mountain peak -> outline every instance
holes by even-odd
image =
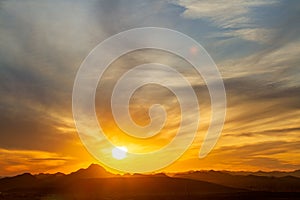
[[[11,178],[15,178],[27,180],[30,179],[35,179],[35,177],[30,173],[24,173],[19,175],[18,175],[14,177],[9,177]]]
[[[97,164],[92,163],[92,165],[91,163],[87,169],[91,170],[92,169],[99,169],[107,171],[104,169],[104,168]]]
[[[82,178],[104,178],[111,177],[115,176],[115,175],[109,172],[101,166],[96,164],[91,164],[88,168],[84,169],[80,169],[77,171],[70,174],[69,176],[73,177]]]

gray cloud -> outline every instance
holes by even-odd
[[[179,0],[173,2],[185,8],[185,10],[182,14],[183,17],[194,19],[207,19],[217,26],[225,30],[220,35],[227,37],[239,37],[246,40],[262,42],[266,41],[271,37],[267,36],[272,32],[264,27],[258,27],[255,21],[255,7],[272,6],[276,5],[279,1],[267,1],[263,0],[253,1],[246,1],[236,0],[229,2],[225,3],[221,1],[191,1]]]
[[[299,65],[299,3],[295,1],[257,1],[249,2],[235,1],[236,5],[233,12],[227,9],[232,3],[222,7],[220,2],[214,3],[187,1],[180,1],[179,6],[172,1],[153,1],[149,2],[133,1],[30,1],[0,1],[0,109],[0,147],[10,150],[21,149],[41,150],[47,152],[56,152],[68,145],[75,149],[73,142],[78,140],[72,120],[71,107],[72,86],[76,72],[82,61],[92,48],[112,34],[135,27],[148,26],[158,26],[177,29],[189,34],[212,50],[212,57],[218,57],[219,67],[223,76],[228,98],[228,113],[227,122],[229,127],[225,127],[226,134],[238,137],[243,136],[252,137],[270,135],[274,138],[278,134],[288,134],[292,132],[298,132],[300,100]],[[198,94],[199,101],[204,115],[208,112],[210,104],[206,86],[201,78],[196,78],[193,71],[187,70],[190,66],[181,60],[160,52],[136,52],[136,57],[128,57],[124,60],[119,60],[118,66],[123,66],[122,70],[114,69],[107,73],[107,84],[103,89],[103,96],[108,95],[116,78],[127,69],[126,66],[155,60],[173,66],[188,77]],[[247,146],[241,147],[234,146],[223,149],[227,156],[240,153],[252,157],[248,164],[255,165],[256,160],[262,166],[267,163],[286,168],[285,161],[271,158],[272,154],[260,148],[256,156],[269,154],[270,158],[255,160],[252,150],[260,146]],[[279,152],[297,149],[298,143],[287,143],[281,140],[276,143],[260,144],[276,151],[274,144]],[[154,89],[142,93],[139,97],[157,95],[166,104],[175,99],[168,92]],[[48,157],[31,156],[36,161],[56,160],[67,161],[55,154]],[[243,40],[238,44],[231,40],[236,37],[265,43],[251,45]],[[208,13],[200,6],[204,3],[208,3]],[[215,3],[220,10],[211,13]],[[6,166],[14,165],[13,160],[8,160]],[[196,6],[197,10],[193,10],[193,2],[201,7]],[[291,167],[297,167],[298,165],[287,164]],[[235,56],[242,52],[245,56]],[[4,166],[6,160],[0,159]],[[69,131],[63,132],[64,127]],[[204,23],[202,18],[208,19]],[[142,99],[137,97],[138,103]],[[180,17],[181,12],[185,18]]]

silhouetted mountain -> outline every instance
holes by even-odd
[[[189,178],[189,179],[205,181],[237,188],[247,189],[257,191],[262,191],[283,192],[300,192],[300,178],[292,176],[277,177],[271,176],[267,176],[245,175],[234,175],[227,172],[209,171],[203,171],[201,172],[193,172],[189,173],[177,174],[173,177]]]
[[[68,175],[67,176],[67,177],[76,178],[103,178],[114,177],[119,176],[114,174],[113,174],[107,171],[102,167],[99,165],[95,164],[91,164],[87,169],[79,169],[79,170]]]
[[[8,177],[0,179],[0,191],[4,191],[17,188],[33,188],[37,186],[38,186],[39,181],[38,180],[36,177],[28,173],[23,173],[25,174],[18,175],[14,177]]]
[[[32,175],[27,173],[13,177],[0,179],[0,200],[21,199],[56,199],[65,200],[78,199],[82,200],[97,199],[120,199],[124,200],[129,199],[133,200],[138,199],[144,200],[153,199],[223,199],[271,199],[292,198],[300,198],[300,189],[300,179],[295,177],[268,177],[249,175],[245,176],[241,175],[233,175],[226,172],[218,172],[214,171],[204,172],[196,172],[177,174],[173,177],[166,176],[165,174],[143,175],[139,174],[133,175],[115,175],[108,172],[100,166],[93,164],[86,169],[82,169],[67,175],[61,173]],[[285,191],[281,193],[277,191]]]
[[[245,171],[233,172],[227,171],[227,173],[234,175],[248,175],[263,176],[278,177],[293,176],[299,178],[300,178],[300,170],[296,170],[291,172],[278,171],[264,172],[265,171],[249,172]]]
[[[59,173],[51,174],[48,173],[44,174],[46,173],[42,173],[35,175],[34,176],[38,179],[42,179],[53,178],[57,178],[61,177],[66,176],[64,173],[58,172]]]

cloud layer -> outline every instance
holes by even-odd
[[[299,168],[300,162],[297,158],[299,152],[300,76],[299,21],[300,5],[298,1],[260,0],[248,1],[236,0],[225,3],[221,1],[186,1],[182,0],[160,1],[87,1],[24,1],[12,0],[0,2],[0,97],[0,176],[9,175],[26,171],[38,172],[45,171],[70,171],[95,161],[86,151],[77,135],[72,116],[72,88],[76,72],[84,58],[97,44],[113,34],[136,27],[153,26],[170,28],[188,34],[205,47],[217,64],[224,79],[228,100],[226,123],[221,138],[212,154],[202,160],[197,159],[200,146],[209,123],[210,114],[210,102],[205,83],[191,68],[189,64],[173,55],[156,51],[145,51],[135,52],[116,61],[110,70],[106,74],[103,85],[99,85],[96,101],[98,118],[105,117],[101,123],[105,123],[110,138],[117,143],[124,137],[115,134],[117,130],[109,112],[109,94],[117,78],[131,65],[154,61],[170,65],[186,76],[193,86],[198,95],[201,113],[201,122],[198,135],[191,149],[177,162],[165,170],[180,171],[192,169],[277,170],[290,170]],[[152,103],[162,103],[168,108],[169,120],[165,132],[157,137],[157,141],[145,142],[140,145],[133,144],[137,140],[132,140],[131,148],[137,150],[143,146],[145,151],[158,148],[168,143],[169,138],[174,136],[180,118],[177,101],[169,91],[155,87],[146,87],[136,92],[132,101],[131,110],[136,122],[144,125],[149,122],[147,107]]]

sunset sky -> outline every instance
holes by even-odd
[[[24,172],[38,173],[43,172],[53,173],[59,171],[68,173],[95,163],[101,164],[89,154],[80,140],[75,127],[72,114],[72,92],[75,76],[83,60],[96,45],[107,38],[122,31],[139,27],[163,27],[179,31],[193,38],[205,48],[217,65],[223,78],[227,96],[227,113],[223,131],[214,149],[207,157],[199,159],[198,154],[209,123],[210,114],[210,100],[205,84],[186,61],[170,53],[156,50],[136,51],[122,57],[112,64],[102,83],[98,86],[96,100],[97,115],[100,123],[113,143],[127,147],[129,151],[151,151],[167,144],[174,135],[180,119],[180,111],[175,97],[167,90],[151,84],[135,93],[130,105],[132,116],[140,126],[150,123],[147,113],[150,104],[157,103],[164,104],[168,114],[166,126],[159,135],[147,141],[130,138],[121,132],[116,126],[110,112],[110,95],[114,82],[130,67],[153,61],[171,66],[183,73],[191,83],[197,94],[201,116],[197,137],[189,150],[177,161],[161,171],[174,172],[193,170],[280,170],[293,170],[300,169],[300,103],[300,1],[292,0],[234,0],[230,1],[190,0],[141,1],[137,0],[90,0],[86,1],[56,0],[0,0],[0,176],[13,175]]]

